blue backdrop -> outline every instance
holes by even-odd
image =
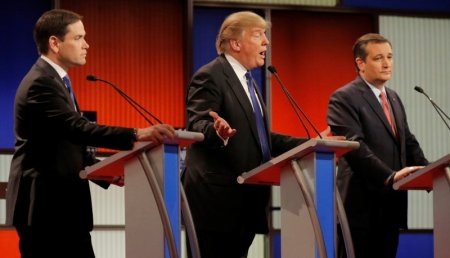
[[[13,108],[15,92],[21,80],[36,60],[38,56],[35,44],[33,38],[33,31],[34,25],[41,14],[52,7],[52,0],[19,0],[17,1],[5,1],[1,3],[2,16],[0,14],[0,35],[2,35],[2,40],[0,40],[0,110],[1,117],[0,124],[0,148],[13,148],[14,144],[13,123]]]
[[[392,10],[405,11],[430,12],[450,12],[450,1],[448,0],[392,0],[375,0],[377,1],[369,0],[342,0],[341,2],[343,6],[350,7],[368,8],[383,9],[388,9]]]

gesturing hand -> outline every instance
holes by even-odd
[[[236,129],[231,128],[227,121],[221,117],[215,112],[214,111],[210,111],[209,114],[214,120],[214,127],[219,136],[223,139],[228,139],[226,138],[232,137],[237,133]]]

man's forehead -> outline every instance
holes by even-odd
[[[392,53],[392,49],[389,43],[387,42],[380,42],[382,43],[374,42],[369,42],[366,47],[367,52],[377,53],[379,52],[383,52],[383,53],[387,51],[387,52]]]
[[[248,27],[246,30],[250,32],[262,32],[266,31],[266,28],[262,26],[250,26],[252,27]]]

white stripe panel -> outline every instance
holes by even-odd
[[[125,258],[125,231],[122,229],[95,229],[91,234],[92,242],[96,258]]]
[[[449,70],[450,64],[450,19],[385,16],[379,16],[380,33],[390,40],[393,46],[395,65],[394,74],[389,86],[394,89],[400,94],[407,113],[410,130],[414,133],[421,144],[427,158],[431,161],[435,160],[450,152],[449,131],[425,96],[413,90],[414,86],[421,86],[436,103],[448,114],[450,110],[450,74]],[[408,223],[411,228],[432,228],[432,193],[417,191],[409,191],[409,200]]]
[[[3,154],[1,155],[0,156],[0,182],[6,182],[8,181],[10,166],[12,155]],[[4,199],[0,199],[0,224],[4,224],[6,219],[6,202]]]
[[[92,202],[94,218],[94,225],[125,225],[124,188],[112,185],[106,190],[91,182],[90,181],[90,185]]]
[[[0,182],[6,182],[8,181],[10,166],[12,158],[12,155],[6,154],[1,154],[0,157]]]
[[[269,5],[267,4],[280,5],[295,5],[302,6],[300,5],[317,6],[336,6],[337,2],[336,0],[201,0],[201,2],[228,3],[254,4],[256,5],[258,4],[262,4]]]
[[[259,258],[266,257],[265,254],[265,243],[266,235],[258,234],[257,234],[254,239],[251,246],[250,246],[247,258]]]

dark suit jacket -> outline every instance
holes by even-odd
[[[329,100],[327,119],[334,135],[344,135],[349,140],[358,141],[361,147],[345,155],[339,160],[337,179],[337,184],[344,202],[349,222],[353,227],[367,227],[371,225],[382,225],[406,228],[407,202],[407,196],[405,191],[395,191],[390,187],[384,186],[384,181],[394,172],[406,166],[417,165],[424,165],[428,163],[415,137],[409,129],[403,104],[396,92],[386,87],[387,96],[394,114],[397,131],[397,138],[395,138],[380,103],[369,87],[361,78],[357,77],[354,81],[334,92]]]
[[[91,123],[76,111],[72,100],[62,80],[54,69],[43,59],[39,58],[22,81],[17,91],[15,101],[15,152],[12,160],[7,193],[7,224],[18,226],[29,225],[51,229],[74,230],[88,231],[92,229],[92,209],[88,181],[80,179],[79,172],[90,163],[87,159],[86,145],[120,149],[130,149],[133,145],[133,130],[128,128],[112,127],[103,126]]]
[[[205,141],[191,145],[187,151],[185,172],[183,176],[183,182],[196,226],[204,230],[223,231],[237,231],[244,225],[247,230],[265,234],[268,230],[267,219],[267,212],[270,190],[270,186],[246,185],[238,185],[236,178],[243,172],[248,171],[260,165],[262,161],[261,150],[252,106],[236,74],[224,56],[220,56],[200,69],[193,77],[188,88],[187,99],[188,130],[204,133]],[[268,136],[272,156],[278,155],[300,144],[306,140],[272,133],[268,130]],[[230,138],[227,145],[223,147],[223,142],[217,135],[213,125],[213,119],[208,115],[208,111],[215,111],[229,123],[231,127],[237,130],[236,135]],[[260,92],[258,92],[259,102],[263,104]],[[264,106],[264,117],[267,118],[267,113]]]

